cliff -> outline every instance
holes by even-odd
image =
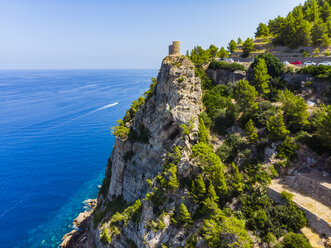
[[[162,233],[153,232],[147,226],[156,217],[151,201],[141,200],[146,197],[146,193],[153,191],[152,185],[156,185],[156,176],[165,171],[165,160],[175,147],[187,147],[177,165],[179,177],[189,173],[189,157],[191,144],[196,143],[198,134],[198,117],[202,109],[202,95],[200,79],[195,76],[194,66],[186,57],[179,55],[171,55],[164,59],[158,74],[157,81],[153,94],[144,105],[140,107],[135,116],[130,122],[126,124],[135,137],[121,138],[117,137],[112,154],[107,165],[105,181],[109,181],[109,186],[104,183],[106,194],[99,194],[97,207],[93,216],[93,221],[90,221],[90,231],[84,234],[88,239],[64,247],[75,247],[96,245],[98,247],[108,247],[107,242],[100,241],[100,237],[106,228],[110,226],[108,218],[114,213],[109,206],[113,204],[121,204],[117,210],[129,205],[140,199],[142,204],[139,216],[136,223],[130,222],[122,227],[121,233],[113,236],[111,243],[112,247],[130,247],[133,243],[139,247],[157,247],[169,240],[171,236],[178,235],[173,228],[169,228],[169,214],[164,222],[167,226]],[[172,203],[165,204],[164,208],[171,212],[181,197],[188,193],[182,192],[173,196]],[[183,138],[182,131],[183,125],[190,128],[190,134]],[[146,136],[144,140],[139,139],[142,135]]]
[[[307,238],[314,237],[314,242],[326,245],[330,230],[329,200],[331,180],[329,175],[330,163],[329,154],[324,152],[329,143],[316,147],[310,140],[314,138],[325,142],[318,132],[296,134],[287,130],[289,123],[284,124],[281,109],[286,114],[286,98],[299,103],[295,106],[307,106],[299,94],[303,95],[302,90],[293,95],[285,90],[284,102],[270,102],[263,95],[253,96],[255,101],[242,101],[251,96],[243,95],[238,96],[238,80],[254,91],[242,72],[237,79],[236,73],[225,69],[219,69],[203,71],[195,66],[187,56],[170,55],[163,60],[157,79],[145,95],[133,102],[130,108],[114,130],[116,138],[114,148],[108,162],[104,180],[97,199],[97,206],[79,216],[74,223],[78,228],[65,236],[61,247],[150,247],[272,247],[276,244],[282,244],[284,237],[293,235],[292,231],[304,233]],[[279,116],[281,128],[274,132],[267,124]],[[302,109],[303,118],[309,118],[307,109]],[[319,126],[330,125],[321,117]],[[302,85],[309,79],[293,74],[303,80]],[[312,84],[320,84],[320,81],[312,80]],[[317,107],[309,106],[310,113]],[[327,116],[327,112],[321,112],[320,116]],[[308,224],[313,230],[303,228]],[[218,85],[226,82],[233,82],[226,85]],[[308,186],[300,181],[310,182]],[[294,196],[292,201],[287,193]],[[324,154],[316,154],[312,149]]]

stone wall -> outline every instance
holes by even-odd
[[[173,41],[172,45],[169,45],[169,55],[180,55],[180,41]]]
[[[322,203],[327,206],[331,207],[331,188],[328,187],[330,184],[326,182],[327,178],[325,176],[325,181],[324,178],[314,178],[314,177],[310,175],[298,174],[297,176],[287,177],[286,178],[286,182],[290,187],[295,189],[298,191],[310,196],[311,197]]]

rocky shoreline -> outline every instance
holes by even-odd
[[[74,219],[73,224],[75,228],[70,232],[64,235],[62,239],[62,243],[60,245],[61,248],[66,248],[70,247],[75,248],[79,248],[86,247],[88,240],[89,230],[89,226],[91,215],[97,205],[97,199],[88,199],[83,202],[88,206],[89,210],[82,212]]]

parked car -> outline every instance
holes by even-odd
[[[299,61],[295,61],[290,63],[293,65],[301,65],[303,64]]]
[[[307,61],[303,63],[305,64],[303,65],[309,65],[307,66],[312,65],[316,65],[316,63],[312,61]]]
[[[224,59],[224,61],[233,62],[234,62],[233,58],[226,58],[228,59]]]
[[[331,62],[329,61],[325,61],[318,64],[319,65],[326,65],[330,66],[331,64]]]
[[[290,63],[287,61],[283,61],[284,66],[285,65],[289,65]]]

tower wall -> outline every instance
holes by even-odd
[[[173,41],[172,45],[169,45],[169,55],[179,55],[180,53],[180,41]]]
[[[173,53],[176,54],[180,54],[180,41],[173,41]]]

